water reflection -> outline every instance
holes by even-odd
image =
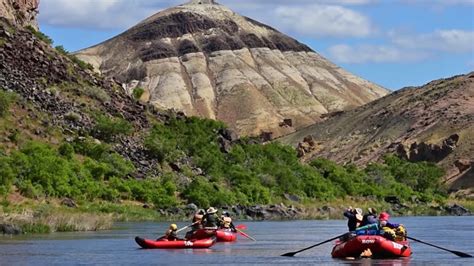
[[[377,265],[378,266],[406,266],[410,265],[410,258],[394,259],[378,260],[366,258],[362,259],[356,260],[349,261],[351,260],[339,260],[342,264],[346,265],[363,266]]]

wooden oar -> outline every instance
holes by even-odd
[[[463,252],[452,250],[451,250],[432,244],[416,239],[412,237],[408,237],[407,235],[407,238],[423,244],[425,244],[439,249],[450,252],[460,257],[465,257],[463,258],[472,257],[472,255]]]
[[[256,239],[250,236],[244,232],[240,230],[237,228],[236,229],[237,233],[238,232],[245,237],[250,239],[254,241],[258,241]]]
[[[286,253],[281,255],[282,256],[292,257],[298,253],[302,252],[307,250],[321,245],[337,239],[346,235],[348,233],[344,233],[344,234],[337,236],[319,243],[309,247],[302,249],[298,251]]]

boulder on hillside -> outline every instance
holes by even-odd
[[[398,156],[409,161],[414,162],[426,161],[435,163],[439,162],[445,158],[455,150],[459,141],[460,137],[458,134],[454,134],[449,137],[443,141],[441,145],[422,142],[420,143],[415,142],[411,144],[409,148],[406,146],[400,143],[396,146],[395,151]]]

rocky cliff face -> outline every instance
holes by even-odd
[[[28,25],[32,26],[37,29],[38,25],[36,19],[39,9],[39,0],[0,0],[0,16],[8,19],[12,23],[16,25],[24,26],[28,26]]]
[[[266,25],[239,15],[212,0],[193,0],[187,4],[172,8],[156,14],[118,36],[101,44],[78,52],[80,58],[92,64],[104,74],[124,84],[129,93],[138,86],[146,89],[141,100],[164,109],[175,108],[188,114],[222,120],[240,133],[246,135],[255,135],[270,131],[275,136],[289,133],[320,120],[320,115],[335,111],[351,109],[379,98],[387,94],[385,89],[355,76],[333,64],[306,46]]]
[[[306,149],[300,149],[300,155],[305,159],[310,159],[320,155],[341,163],[350,162],[362,165],[379,160],[385,153],[394,153],[410,161],[427,161],[439,164],[447,170],[446,179],[453,189],[474,188],[473,170],[474,154],[474,72],[469,74],[441,80],[434,81],[422,87],[403,89],[383,98],[351,111],[336,114],[325,121],[280,139],[282,142],[301,147],[306,147],[307,142],[302,140],[311,138],[315,144]]]

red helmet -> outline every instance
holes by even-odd
[[[379,218],[380,221],[388,221],[390,217],[391,216],[387,213],[385,212],[381,212],[383,213],[380,213]]]

